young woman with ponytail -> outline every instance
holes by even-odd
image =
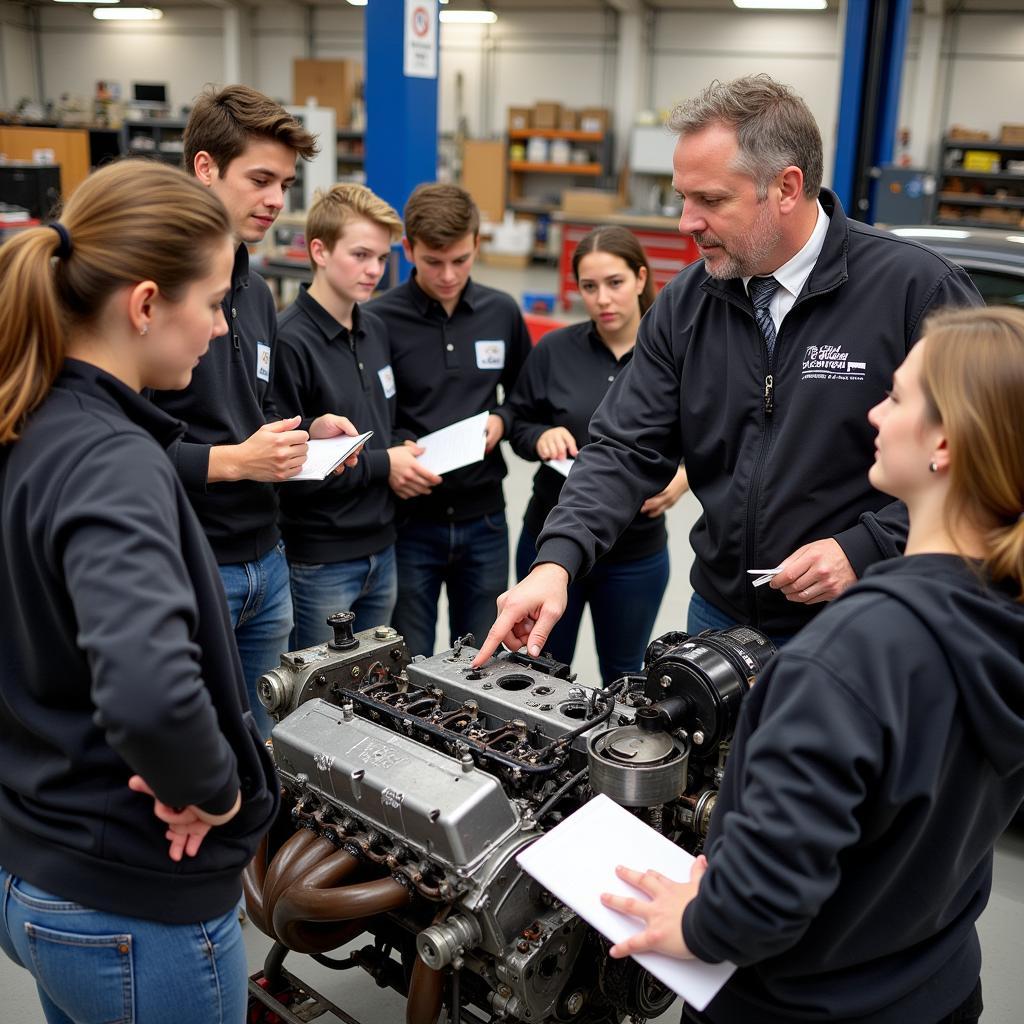
[[[740,968],[702,1014],[685,1008],[683,1021],[773,1024],[818,1020],[872,1024],[975,1024],[981,1013],[980,946],[975,923],[987,904],[992,879],[993,845],[1024,800],[1024,430],[1024,311],[1007,307],[950,311],[934,315],[895,376],[891,393],[869,413],[878,438],[870,482],[908,505],[910,528],[904,557],[876,564],[778,654],[745,700],[703,857],[686,884],[620,867],[618,874],[650,899],[605,896],[606,904],[641,919],[645,929],[612,949],[616,957],[653,949],[682,958],[735,962]]]
[[[5,610],[0,655],[0,949],[33,974],[48,1024],[119,1020],[174,1024],[241,1023],[246,1006],[246,966],[236,910],[241,872],[277,810],[273,770],[252,721],[217,564],[164,448],[184,427],[143,398],[142,388],[183,388],[211,342],[227,329],[219,303],[229,286],[234,248],[227,213],[213,193],[169,166],[126,160],[98,171],[77,188],[58,223],[24,231],[0,248],[0,604]]]

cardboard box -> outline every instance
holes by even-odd
[[[481,251],[481,258],[485,264],[496,267],[514,269],[520,269],[528,267],[531,257],[529,253],[507,253],[488,251]]]
[[[977,213],[977,219],[983,222],[1014,227],[1019,226],[1024,218],[1019,210],[996,207],[981,207]]]
[[[510,107],[508,110],[508,131],[518,131],[527,130],[532,127],[532,109],[524,107]]]
[[[619,198],[617,192],[608,190],[592,189],[565,189],[562,194],[562,212],[567,215],[602,216],[615,212],[619,206]]]
[[[962,141],[986,141],[990,139],[990,135],[987,131],[968,128],[960,125],[952,125],[947,134],[947,138],[951,140]]]
[[[573,131],[577,129],[577,112],[571,109],[563,108],[559,120],[558,128],[562,130]]]
[[[471,195],[485,221],[500,222],[504,215],[506,202],[505,189],[506,184],[505,165],[506,160],[505,143],[501,140],[478,140],[468,139],[464,141],[461,184]]]
[[[351,126],[352,109],[362,83],[362,67],[360,63],[350,60],[320,60],[294,59],[293,64],[293,101],[295,105],[304,105],[310,97],[315,98],[319,106],[333,108],[336,116],[336,126],[341,129]]]
[[[578,113],[578,124],[579,130],[587,132],[608,132],[611,123],[610,112],[607,108],[599,108],[582,108]]]
[[[1001,126],[999,142],[1006,144],[1019,145],[1024,146],[1024,124],[1004,124]]]
[[[532,127],[536,129],[558,129],[562,111],[562,104],[555,102],[545,102],[534,103],[532,114]]]

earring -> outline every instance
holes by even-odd
[[[938,467],[936,461],[931,461],[928,467],[930,472],[934,473],[937,472]]]
[[[149,325],[144,323],[139,331],[140,336],[146,336],[148,333]]]

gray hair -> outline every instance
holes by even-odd
[[[669,130],[681,136],[691,135],[717,124],[733,128],[737,135],[739,150],[735,167],[754,180],[759,201],[766,198],[769,184],[785,167],[793,165],[801,169],[804,176],[803,192],[808,199],[817,199],[823,175],[823,153],[820,132],[807,104],[789,87],[775,81],[765,73],[743,77],[728,83],[714,81],[699,94],[675,107],[668,121]]]

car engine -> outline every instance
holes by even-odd
[[[446,1009],[448,1022],[571,1022],[607,1024],[658,1017],[675,997],[632,960],[610,960],[604,939],[518,867],[515,854],[599,792],[606,795],[694,854],[700,851],[710,820],[742,698],[776,649],[764,635],[745,627],[697,635],[666,633],[648,646],[642,672],[600,688],[580,685],[558,661],[505,652],[474,670],[472,637],[433,657],[411,659],[400,635],[388,626],[353,634],[351,612],[330,616],[334,637],[328,644],[283,655],[281,665],[260,679],[260,699],[274,719],[273,754],[284,790],[281,817],[244,875],[249,917],[276,943],[261,974],[251,984],[251,1020],[306,1020],[328,1009],[349,1022],[352,1018],[283,969],[284,955],[295,950],[339,970],[357,966],[407,996],[407,1024],[435,1024]],[[363,934],[373,939],[341,960],[326,955]]]

